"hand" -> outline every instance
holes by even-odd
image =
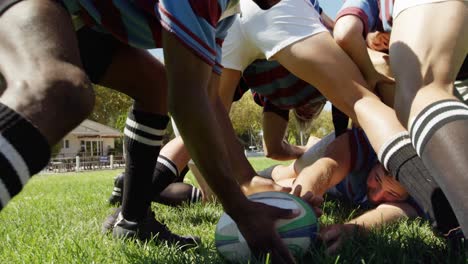
[[[354,224],[336,224],[328,226],[321,229],[319,237],[320,237],[327,247],[327,254],[335,255],[338,251],[343,245],[345,241],[359,230],[359,226]]]
[[[312,192],[308,191],[303,195],[301,196],[302,187],[301,185],[297,185],[293,191],[292,194],[299,197],[311,206],[314,212],[317,217],[320,217],[323,213],[322,209],[320,207],[324,201],[323,197],[319,196],[315,196]]]
[[[285,192],[290,192],[292,188],[284,187],[283,187],[275,183],[273,180],[265,178],[258,176],[254,176],[250,181],[245,183],[241,185],[241,188],[245,195],[249,195],[260,192],[274,191]]]
[[[293,257],[287,248],[283,243],[279,235],[276,230],[275,223],[278,219],[290,219],[298,216],[300,212],[295,210],[283,209],[256,202],[249,201],[239,212],[238,217],[232,216],[235,220],[239,229],[246,240],[252,252],[257,258],[264,257],[266,253],[271,254],[272,263],[294,263]]]
[[[281,1],[279,0],[253,0],[261,9],[265,10],[269,9],[275,5],[279,2]]]

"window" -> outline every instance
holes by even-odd
[[[69,147],[69,140],[64,140],[63,144],[63,148],[68,149]]]
[[[101,156],[103,153],[103,141],[101,140],[84,140],[86,141],[81,141],[81,153],[85,156]]]

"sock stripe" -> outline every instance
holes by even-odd
[[[447,107],[437,107],[437,105],[430,106],[431,109],[428,109],[425,113],[425,119],[421,121],[419,115],[416,120],[418,126],[412,127],[412,134],[413,144],[419,156],[422,152],[427,142],[438,129],[448,123],[458,120],[468,119],[468,107],[461,103],[452,101],[454,103],[449,105],[445,104]]]
[[[397,133],[382,146],[381,147],[378,153],[378,158],[387,170],[388,170],[387,166],[387,162],[384,162],[384,160],[388,160],[394,153],[395,149],[396,151],[395,145],[397,144],[406,138],[409,138],[409,135],[407,131],[402,131],[404,132]],[[390,150],[392,153],[389,155]]]
[[[6,158],[12,167],[14,169],[20,180],[22,185],[25,185],[26,183],[29,179],[31,175],[28,167],[27,164],[19,152],[11,145],[7,139],[0,134],[0,151],[2,155]]]
[[[175,164],[171,161],[165,157],[161,155],[157,157],[157,162],[160,163],[169,169],[174,175],[174,177],[178,177],[179,173],[178,174],[178,170]]]
[[[412,142],[415,142],[415,136],[421,128],[422,127],[424,122],[428,122],[427,119],[433,117],[434,112],[441,110],[442,111],[446,111],[455,107],[459,106],[463,107],[466,106],[462,103],[458,101],[454,100],[442,100],[429,105],[418,114],[416,118],[414,118],[409,127],[410,127],[410,133],[412,136]]]
[[[3,182],[1,178],[0,179],[0,209],[4,207],[11,199],[11,197],[8,190]]]
[[[411,145],[411,141],[410,141],[409,137],[399,141],[390,148],[386,153],[384,160],[381,161],[385,168],[388,170],[388,163],[391,157],[400,149],[408,145]]]
[[[438,129],[448,123],[458,120],[468,119],[468,109],[460,109],[456,110],[452,110],[439,115],[429,122],[421,133],[421,135],[416,139],[417,143],[415,147],[420,156],[423,150],[423,149],[427,142]]]
[[[191,192],[191,202],[193,203],[194,202],[195,194],[195,189],[196,188],[192,187]]]
[[[154,140],[148,139],[137,134],[132,131],[125,128],[124,131],[125,136],[126,136],[140,143],[151,146],[161,146],[162,144],[162,140]]]
[[[196,202],[200,199],[201,195],[201,193],[200,189],[196,188],[197,187],[192,187],[191,198],[191,203],[195,203]]]
[[[20,178],[17,175],[15,170],[11,164],[6,157],[1,154],[0,155],[0,172],[1,170],[0,179],[8,191],[8,195],[12,197],[17,194],[22,190],[24,184],[22,183]]]
[[[433,107],[424,113],[426,113],[425,119],[424,120],[420,120],[419,125],[420,126],[414,126],[414,130],[411,130],[413,142],[416,142],[420,136],[422,132],[422,130],[426,127],[428,123],[439,115],[453,110],[460,109],[460,107],[455,105],[449,105],[451,106],[446,105],[445,107],[439,107],[441,108]],[[419,120],[419,117],[416,118]]]
[[[165,129],[158,129],[150,127],[146,125],[141,124],[136,122],[130,118],[127,118],[126,123],[126,125],[137,130],[139,130],[155,136],[163,136],[165,133]]]
[[[131,132],[140,136],[146,138],[150,140],[160,140],[164,137],[162,136],[156,135],[145,132],[141,130],[136,129],[127,125],[126,124],[125,129],[126,129]]]

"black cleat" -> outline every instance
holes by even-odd
[[[114,178],[114,185],[112,193],[108,200],[109,204],[114,205],[120,205],[122,202],[122,196],[124,181],[124,173],[121,173]]]
[[[112,232],[113,229],[116,223],[118,215],[121,213],[122,208],[121,207],[117,207],[114,212],[106,218],[102,226],[102,232],[105,234],[111,232]]]
[[[196,247],[201,243],[201,239],[199,237],[191,236],[180,236],[171,232],[165,225],[156,220],[153,212],[150,209],[148,215],[141,222],[135,222],[124,219],[121,212],[117,216],[116,222],[113,228],[113,236],[119,238],[135,238],[144,241],[166,242],[170,245],[174,245],[178,246],[183,250]]]

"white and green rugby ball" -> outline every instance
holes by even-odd
[[[317,218],[311,207],[298,197],[287,193],[279,192],[265,192],[252,195],[248,197],[252,201],[264,203],[273,206],[285,209],[300,209],[300,215],[292,219],[282,219],[277,221],[276,225],[276,229],[285,244],[296,259],[300,259],[307,251],[315,239],[319,229]],[[221,217],[216,227],[215,236],[215,243],[218,251],[226,260],[236,263],[246,263],[251,257],[251,253],[246,241],[238,229],[236,224],[228,214],[224,213]]]

